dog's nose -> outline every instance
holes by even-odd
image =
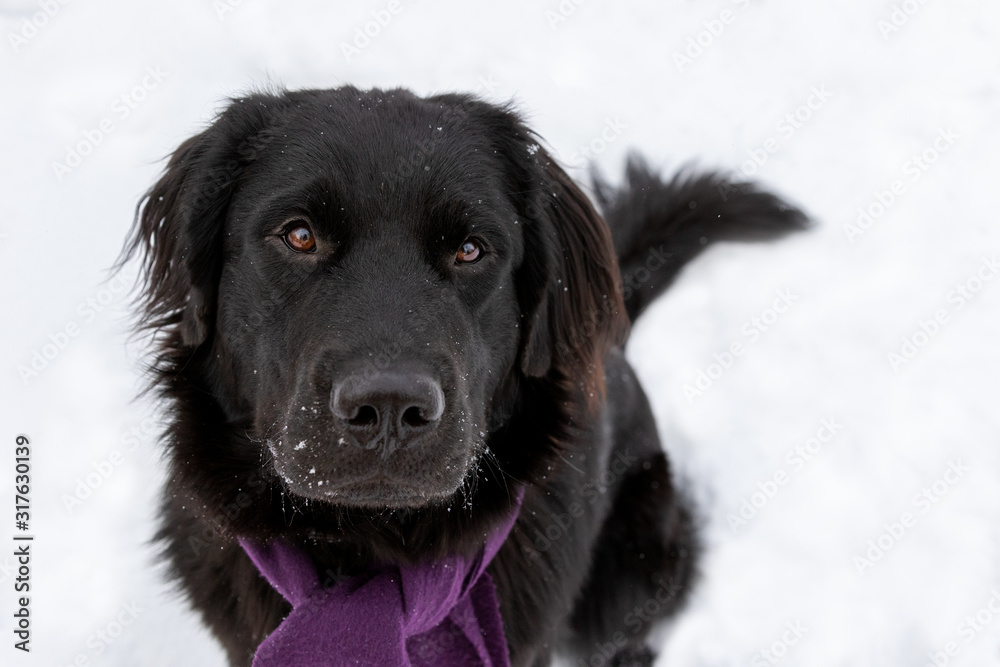
[[[436,427],[444,411],[444,395],[439,383],[429,376],[413,372],[378,372],[350,375],[334,385],[331,407],[334,414],[354,436],[360,446],[366,449],[383,448],[387,453],[415,444],[419,437]]]

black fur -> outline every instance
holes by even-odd
[[[611,229],[513,112],[460,94],[419,98],[405,91],[341,89],[251,95],[235,100],[208,129],[182,144],[141,204],[125,258],[139,254],[144,265],[144,326],[156,333],[158,354],[152,376],[171,413],[167,442],[170,469],[158,538],[180,587],[238,665],[248,665],[256,647],[287,613],[288,605],[262,580],[236,543],[236,536],[289,538],[308,552],[328,582],[362,572],[374,561],[411,561],[474,549],[509,505],[513,487],[526,485],[525,504],[510,537],[492,564],[514,666],[546,665],[558,650],[585,664],[649,665],[654,654],[642,644],[652,624],[681,606],[695,571],[697,547],[690,510],[674,486],[646,398],[621,352],[628,324],[710,240],[772,237],[803,226],[804,217],[774,197],[715,175],[678,177],[666,184],[635,161],[621,191],[596,184]],[[366,446],[331,409],[331,395],[346,377],[398,372],[418,373],[443,391],[445,412],[413,446]],[[289,226],[305,224],[317,242],[315,252],[297,252],[287,241]],[[455,253],[470,238],[484,250],[477,263],[459,264]]]
[[[735,182],[720,173],[696,173],[686,170],[676,174],[670,182],[664,182],[636,155],[629,159],[626,169],[626,186],[616,192],[599,178],[594,177],[594,190],[606,218],[611,225],[611,231],[623,278],[626,308],[631,321],[635,321],[646,307],[673,281],[680,269],[711,243],[718,241],[760,241],[779,237],[791,231],[804,229],[807,223],[804,215],[772,194],[758,190],[752,183]],[[659,262],[659,253],[665,257],[662,264],[652,271],[647,268]]]

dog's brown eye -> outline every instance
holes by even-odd
[[[303,222],[294,223],[284,234],[283,239],[288,247],[297,252],[310,252],[314,251],[316,247],[316,243],[313,232],[309,226]]]
[[[474,240],[468,239],[461,246],[456,256],[456,263],[472,263],[476,261],[480,258],[482,251],[480,245]]]

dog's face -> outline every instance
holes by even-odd
[[[444,503],[469,490],[492,432],[504,424],[522,378],[556,377],[597,390],[601,354],[623,327],[617,270],[606,228],[582,195],[540,149],[512,113],[460,96],[420,99],[405,92],[341,90],[251,97],[234,103],[209,130],[181,146],[142,210],[136,244],[145,246],[149,279],[148,315],[169,334],[166,345],[177,367],[192,358],[230,423],[247,423],[260,450],[256,456],[293,496],[343,507],[412,508]]]
[[[400,120],[397,105],[371,100],[331,114],[298,109],[288,113],[281,138],[272,141],[246,170],[232,196],[225,222],[214,345],[252,404],[255,425],[289,489],[297,495],[374,507],[406,506],[448,498],[459,488],[485,446],[490,405],[500,379],[509,376],[518,350],[520,318],[514,275],[524,256],[522,221],[507,192],[503,166],[489,142],[470,129],[467,117],[415,106]]]

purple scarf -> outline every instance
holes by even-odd
[[[373,665],[391,667],[509,667],[508,650],[494,584],[485,570],[507,537],[517,517],[523,495],[522,488],[517,492],[514,511],[486,540],[483,548],[474,559],[452,556],[433,563],[381,567],[365,576],[349,579],[324,590],[308,555],[282,539],[264,545],[240,538],[241,545],[261,573],[282,596],[292,604],[293,610],[257,649],[252,667],[339,667],[349,665]]]

